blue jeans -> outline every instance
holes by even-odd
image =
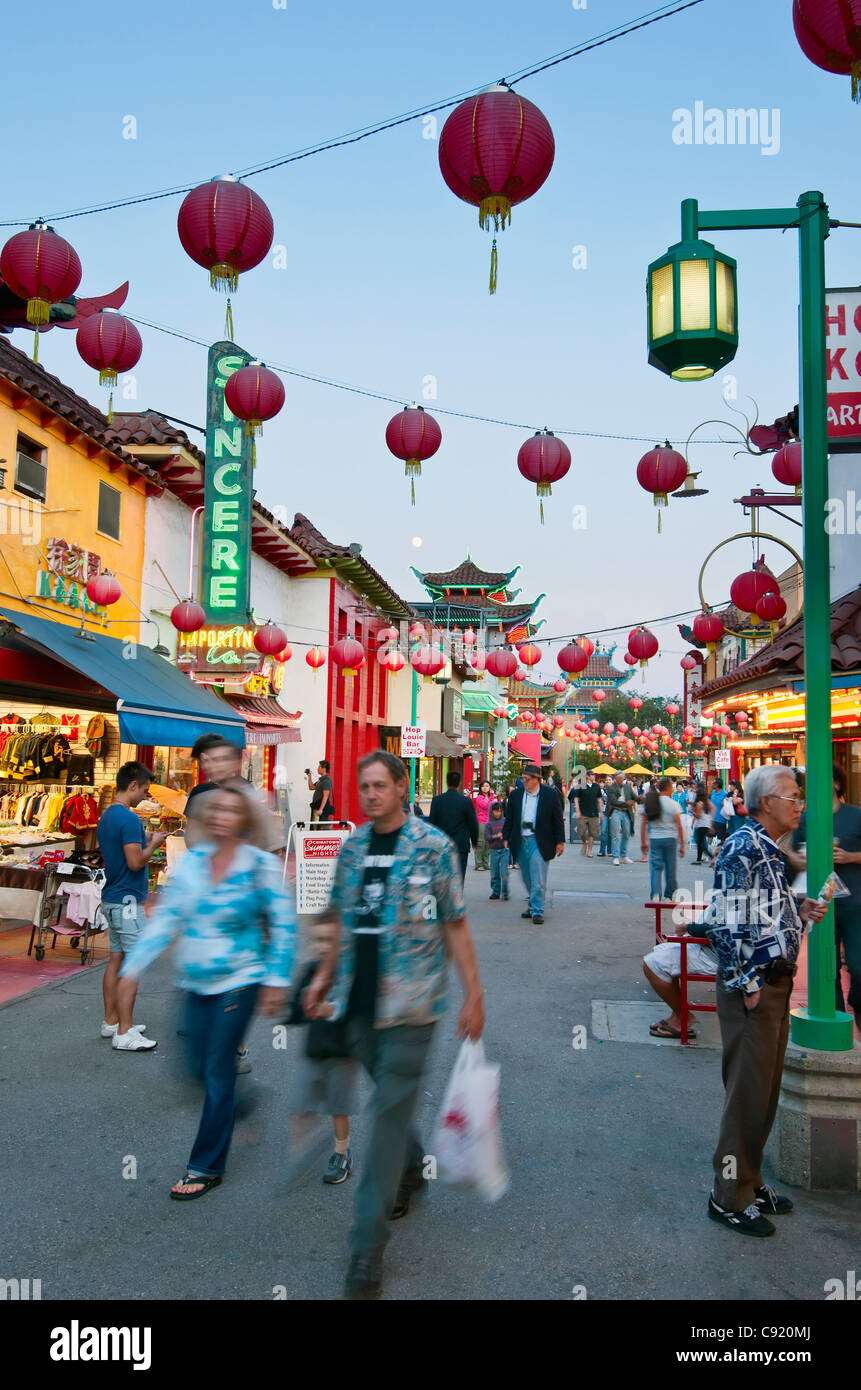
[[[205,1091],[203,1111],[188,1165],[189,1172],[203,1177],[224,1174],[234,1125],[234,1096],[236,1081],[236,1054],[254,1010],[259,986],[252,985],[208,996],[189,991],[187,995],[185,1031],[190,1069],[195,1077],[203,1082]]]
[[[610,847],[610,819],[607,815],[603,815],[602,820],[601,839],[599,849],[599,853],[605,855],[609,855]]]
[[[534,836],[524,836],[519,850],[518,860],[525,888],[527,892],[530,912],[543,915],[544,909],[548,865],[541,854]]]
[[[612,857],[617,858],[624,858],[627,854],[627,844],[630,831],[630,822],[627,812],[614,811],[611,817]]]
[[[660,838],[650,838],[649,847],[650,877],[650,900],[658,900],[662,895],[662,877],[666,875],[666,896],[672,897],[678,888],[677,871],[677,859],[678,855],[676,838]]]
[[[490,850],[491,891],[503,897],[508,897],[509,891],[509,850],[505,848]]]
[[[569,812],[569,842],[574,843],[577,836],[577,812],[576,805],[571,805]]]

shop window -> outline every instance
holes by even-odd
[[[14,490],[29,497],[45,502],[47,493],[47,471],[46,458],[47,450],[25,436],[19,433],[17,437]]]
[[[100,480],[99,491],[97,531],[115,540],[120,540],[121,496],[119,491]]]

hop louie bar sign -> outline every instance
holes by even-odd
[[[220,627],[246,626],[250,606],[250,566],[252,511],[252,437],[246,434],[244,422],[236,419],[226,404],[224,388],[231,374],[251,361],[251,357],[234,343],[223,340],[210,348],[208,359],[206,457],[203,530],[201,601],[211,623]]]

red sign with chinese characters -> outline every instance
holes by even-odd
[[[826,290],[826,360],[828,435],[829,443],[838,450],[861,449],[861,287]]]

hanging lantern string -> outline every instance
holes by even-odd
[[[402,405],[404,397],[403,393],[397,395],[374,391],[295,369],[274,362],[267,356],[267,366],[282,375],[392,404]],[[534,423],[525,423],[438,407],[434,404],[434,414],[481,423],[502,426],[524,432],[540,430]],[[554,434],[560,436],[640,442],[653,442],[655,433],[640,436],[561,428],[555,428]],[[153,321],[127,314],[126,317],[135,323],[208,350],[212,346],[209,341]],[[702,444],[717,444],[724,445],[736,442],[728,439],[714,438],[697,441]],[[183,422],[204,435],[205,428]],[[686,439],[668,440],[672,444],[686,444]]]
[[[232,304],[229,295],[226,302],[225,323],[225,338],[232,342],[234,337],[234,323],[233,319]]]
[[[358,142],[428,115],[452,108],[471,96],[485,91],[489,83],[485,81],[479,85],[441,102],[415,109],[275,159],[255,164],[232,172],[234,177],[245,178],[274,170],[296,161]],[[704,3],[704,0],[683,0],[682,3],[667,4],[571,48],[560,52],[519,71],[505,79],[508,85],[523,81],[568,60],[575,58]],[[138,204],[186,194],[196,186],[196,182],[122,199],[108,201],[64,212],[51,214],[45,219],[54,222],[111,211]],[[0,221],[0,226],[28,226],[33,218],[29,217]]]

